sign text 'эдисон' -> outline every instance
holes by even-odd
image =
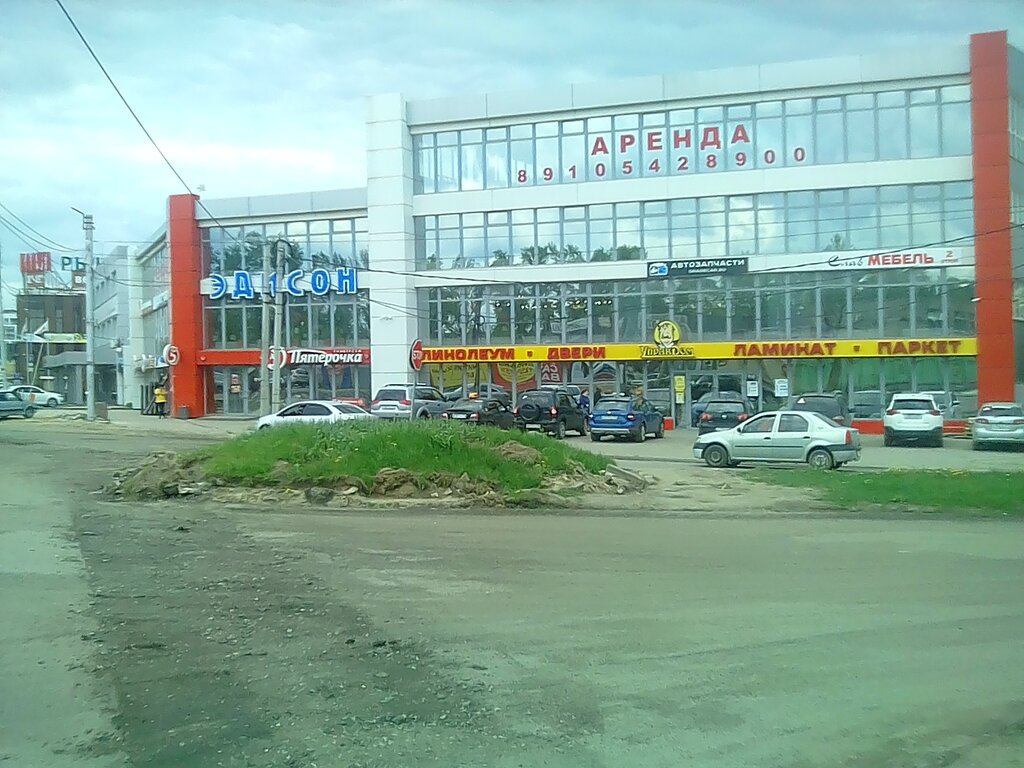
[[[349,267],[342,267],[335,269],[317,268],[308,273],[302,269],[292,270],[283,277],[283,292],[298,297],[308,292],[316,296],[323,296],[332,292],[342,294],[358,294],[358,274],[356,269]],[[254,273],[244,270],[236,270],[229,276],[214,273],[210,277],[211,287],[210,298],[215,300],[228,296],[232,299],[254,299],[265,284],[271,296],[277,294],[279,279],[277,273],[271,273],[268,277],[261,273]]]

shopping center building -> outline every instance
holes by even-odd
[[[553,87],[544,91],[411,101],[395,95],[368,99],[366,189],[208,201],[171,196],[166,224],[132,262],[141,310],[133,319],[132,350],[140,382],[170,373],[174,412],[255,414],[259,403],[260,301],[265,256],[283,263],[283,351],[273,356],[282,369],[286,397],[369,397],[385,384],[418,380],[444,389],[491,381],[514,391],[548,383],[574,383],[605,391],[636,389],[682,421],[705,392],[733,390],[772,408],[799,391],[843,392],[860,418],[877,417],[892,392],[923,390],[955,393],[965,414],[979,401],[1021,399],[1024,362],[1024,233],[1014,227],[1024,220],[1024,58],[1001,33],[985,33],[951,47]]]

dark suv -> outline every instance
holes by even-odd
[[[560,439],[566,436],[567,431],[574,431],[581,435],[587,435],[587,415],[578,402],[568,391],[557,389],[538,389],[520,393],[514,412],[516,426],[521,429],[539,429]]]
[[[789,410],[817,412],[842,426],[851,426],[852,422],[851,414],[844,397],[840,394],[818,393],[809,393],[796,396],[790,399]]]

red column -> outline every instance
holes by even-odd
[[[205,373],[198,363],[198,356],[204,344],[202,297],[200,293],[200,282],[203,277],[202,253],[200,231],[195,216],[195,202],[198,198],[192,195],[174,195],[169,198],[168,215],[168,239],[170,251],[170,341],[180,349],[180,362],[172,370],[172,394],[176,417],[182,407],[188,407],[191,417],[202,416],[207,413],[203,379]]]
[[[1007,33],[1003,31],[972,35],[970,46],[971,110],[972,117],[976,275],[979,401],[1012,401],[1014,397],[1014,348],[1012,314],[1012,275],[1009,131],[1009,97]]]

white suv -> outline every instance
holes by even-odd
[[[917,441],[937,447],[942,447],[944,421],[942,412],[938,407],[932,395],[922,393],[894,395],[883,417],[884,445],[890,446],[902,441]]]

